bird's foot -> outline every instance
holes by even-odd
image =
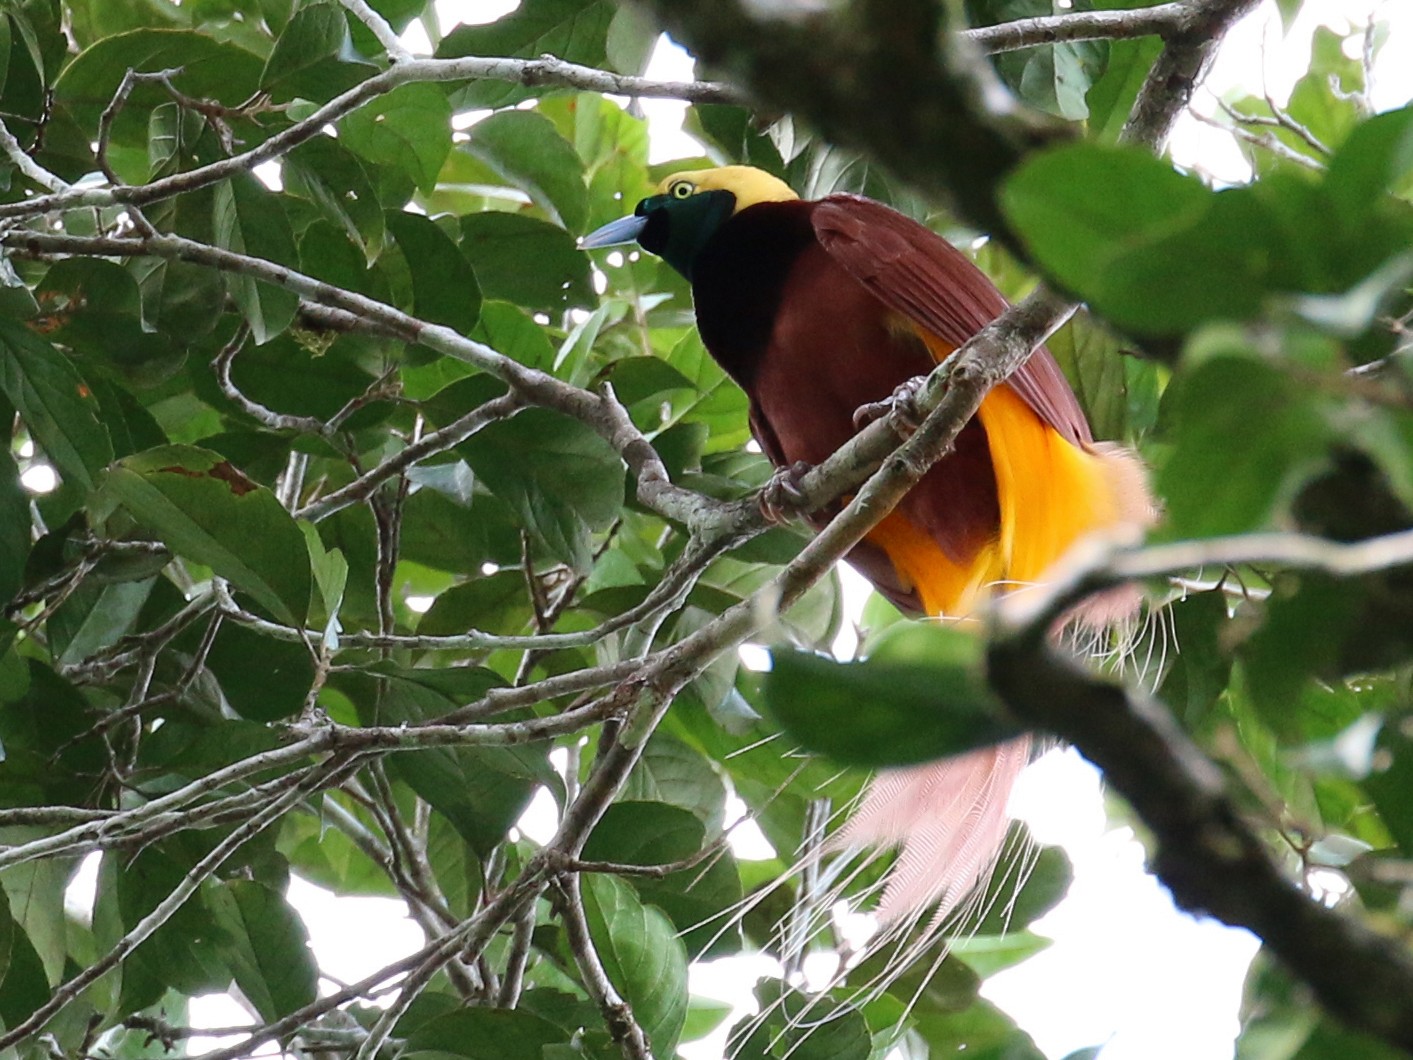
[[[758,503],[763,516],[772,524],[783,525],[789,522],[791,517],[807,506],[808,500],[801,486],[802,479],[813,467],[806,461],[797,461],[791,465],[777,468],[770,479],[762,488],[758,497]]]
[[[890,397],[858,406],[853,415],[854,429],[859,430],[878,419],[888,417],[891,426],[903,437],[908,437],[918,429],[924,416],[918,405],[918,398],[928,378],[924,374],[910,378],[898,386]]]

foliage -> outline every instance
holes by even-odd
[[[479,1057],[619,1056],[621,997],[661,1058],[723,1022],[721,1006],[688,991],[689,962],[758,948],[797,963],[780,925],[811,898],[785,868],[820,809],[855,797],[864,773],[791,751],[798,745],[871,766],[974,745],[1012,732],[986,690],[975,641],[955,631],[906,627],[877,599],[860,620],[869,662],[828,661],[846,610],[832,573],[773,621],[774,579],[807,540],[800,526],[711,539],[690,521],[683,495],[725,526],[770,472],[748,441],[748,405],[695,338],[684,280],[639,253],[577,251],[574,238],[624,212],[673,164],[649,165],[647,128],[632,107],[566,80],[437,74],[377,82],[390,57],[355,7],[322,0],[17,0],[0,11],[0,114],[18,145],[1,155],[0,411],[11,428],[0,461],[0,885],[0,1019],[16,1055],[154,1056],[183,1046],[187,997],[233,989],[248,1003],[255,1046]],[[1101,435],[1142,444],[1166,503],[1165,540],[1298,528],[1342,543],[1406,530],[1413,521],[1413,383],[1406,356],[1413,110],[1368,114],[1361,66],[1322,30],[1307,74],[1282,112],[1265,99],[1232,101],[1258,181],[1220,192],[1113,138],[1158,48],[1153,39],[1090,41],[1007,52],[997,68],[1022,100],[1092,135],[1028,159],[999,193],[1027,264],[988,246],[977,257],[1010,295],[1029,284],[1028,264],[1092,306],[1051,342]],[[1359,916],[1406,931],[1413,750],[1407,731],[1413,607],[1405,565],[1352,577],[1243,566],[1168,590],[1155,636],[1174,639],[1158,695],[1225,769],[1236,804],[1300,872],[1343,872]],[[926,980],[917,968],[860,1002],[868,963],[818,997],[771,978],[757,988],[768,1016],[731,1032],[740,1056],[1039,1055],[1025,1034],[977,994],[982,978],[1043,944],[1023,929],[1063,891],[1067,866],[1046,851],[1009,919],[992,916]],[[495,24],[457,27],[437,43],[437,59],[541,56],[637,75],[655,36],[638,12],[601,0],[525,0]],[[808,195],[861,190],[959,235],[965,226],[785,116],[770,123],[721,101],[689,108],[703,156],[774,168]],[[291,873],[346,895],[400,895],[430,942],[417,960],[320,1001],[318,957],[284,894]],[[1352,1056],[1351,1033],[1317,1016],[1294,984],[1263,964],[1253,973],[1242,1056]],[[737,798],[779,852],[767,863],[740,859],[723,838]],[[537,792],[551,797],[560,833],[548,848],[515,827]],[[436,25],[425,0],[375,0],[375,23]],[[977,0],[977,25],[1050,14],[1050,3]],[[682,494],[654,494],[627,440],[646,443]],[[770,679],[740,667],[734,647],[745,637],[774,648]],[[98,856],[91,909],[65,904],[85,858]],[[556,881],[577,856],[623,870]],[[411,969],[392,1009],[360,1005]],[[866,695],[891,709],[863,720],[851,707]],[[318,107],[352,91],[347,108],[310,124]],[[612,424],[595,394],[613,394],[627,419]],[[26,201],[58,188],[62,202],[43,210]]]

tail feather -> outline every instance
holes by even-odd
[[[1024,737],[997,746],[917,766],[883,771],[872,781],[858,808],[830,842],[831,850],[856,846],[899,847],[898,856],[888,875],[876,912],[882,922],[891,922],[936,905],[934,919],[940,921],[963,901],[994,863],[1010,823],[1005,807],[1016,778],[1030,756],[1030,739]]]

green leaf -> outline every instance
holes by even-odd
[[[1086,312],[1081,311],[1047,341],[1046,345],[1059,363],[1076,394],[1096,437],[1103,439],[1122,439],[1128,434],[1129,406],[1127,366],[1120,341]]]
[[[489,345],[497,351],[528,367],[551,371],[555,358],[555,350],[547,335],[546,329],[537,324],[529,314],[507,303],[501,302],[487,302],[482,307],[481,315],[471,336]]]
[[[436,223],[424,216],[403,211],[388,211],[385,216],[386,228],[396,241],[411,274],[414,311],[418,317],[466,333],[473,327],[479,314],[481,295],[475,272],[455,243]]]
[[[508,420],[491,424],[457,448],[482,483],[514,509],[524,524],[555,557],[585,571],[590,567],[589,532],[604,529],[620,514],[624,496],[623,464],[610,446],[579,421],[545,409],[529,409]]]
[[[354,152],[370,162],[402,172],[424,193],[430,193],[451,148],[451,108],[442,90],[434,83],[413,83],[400,86],[354,111],[344,118],[339,125],[340,139]]]
[[[1413,168],[1413,105],[1373,117],[1355,130],[1330,162],[1325,182],[1330,198],[1340,212],[1342,223],[1355,224],[1370,214],[1389,192],[1406,187]]]
[[[529,111],[511,110],[492,114],[472,127],[462,148],[498,173],[511,184],[523,191],[553,219],[572,232],[583,233],[587,214],[587,196],[582,163],[574,149],[544,116]]]
[[[620,799],[667,803],[689,812],[701,822],[709,835],[718,835],[723,826],[727,793],[721,778],[704,756],[684,743],[662,733],[656,733],[649,741],[620,793]]]
[[[1033,156],[1005,181],[999,196],[1007,216],[1043,265],[1066,283],[1086,290],[1100,285],[1110,261],[1124,251],[1148,245],[1200,222],[1210,207],[1212,195],[1196,178],[1179,174],[1165,163],[1140,149],[1081,143],[1056,148]],[[1104,195],[1092,193],[1102,186]]]
[[[658,879],[648,877],[634,878],[633,885],[644,903],[658,907],[673,921],[692,959],[734,952],[738,947],[733,933],[720,931],[743,895],[739,876],[728,858],[718,857]],[[610,806],[586,842],[584,858],[630,865],[659,866],[689,859],[702,849],[705,836],[702,822],[688,811],[665,803],[621,800]]]
[[[22,1022],[49,999],[49,980],[41,960],[29,937],[12,915],[9,902],[0,898],[0,1018],[6,1027],[13,1027]]]
[[[868,1060],[873,1052],[868,1026],[861,1012],[839,991],[809,997],[774,979],[765,979],[758,984],[755,991],[764,1019],[749,1018],[735,1027],[728,1042],[730,1055],[740,1060]]]
[[[323,101],[350,87],[377,70],[372,66],[341,61],[351,55],[347,20],[342,6],[332,1],[306,4],[296,12],[280,34],[261,74],[260,87],[279,100],[296,96]]]
[[[307,551],[301,531],[269,490],[254,483],[214,452],[189,446],[165,446],[123,459],[107,474],[103,492],[122,505],[145,527],[158,536],[172,551],[207,566],[246,593],[281,622],[300,627],[307,615],[312,582]]]
[[[392,769],[404,782],[447,819],[482,857],[488,856],[525,809],[537,784],[554,784],[554,776],[548,769],[542,748],[486,747],[435,748],[397,753],[388,760]],[[363,671],[332,676],[329,681],[352,698],[364,725],[398,725],[433,720],[481,696],[502,682],[498,675],[486,669],[413,670],[382,666]]]
[[[371,258],[381,250],[385,228],[383,211],[372,183],[360,159],[332,136],[315,136],[289,152],[282,160],[282,172],[286,190],[309,200],[334,224],[341,228]]]
[[[176,87],[191,97],[213,99],[234,106],[249,98],[257,89],[262,66],[261,58],[235,45],[223,43],[206,34],[184,29],[136,29],[97,41],[68,64],[54,86],[55,103],[66,108],[88,131],[96,133],[100,113],[108,106],[128,70],[151,71],[180,68],[180,73],[173,78]],[[164,88],[156,84],[136,86],[115,126],[115,134],[137,142],[145,130],[147,116],[156,105],[171,102]]]
[[[1000,53],[994,59],[1000,76],[1022,99],[1041,110],[1072,121],[1082,120],[1088,116],[1086,96],[1091,87],[1104,72],[1108,62],[1108,44],[1104,41],[1072,41]],[[980,24],[1015,21],[1021,19],[1090,11],[1094,7],[1086,0],[1062,7],[1051,0],[994,0],[990,3],[970,5],[985,12]]]
[[[6,683],[10,701],[0,705],[0,747],[3,751],[3,768],[0,772],[0,802],[7,806],[61,804],[91,806],[94,794],[92,778],[101,774],[107,759],[103,741],[95,731],[89,705],[77,689],[40,661],[8,655],[16,664]]]
[[[1413,855],[1413,815],[1408,814],[1408,807],[1413,804],[1413,740],[1395,725],[1385,725],[1379,734],[1375,754],[1382,768],[1363,779],[1362,789],[1370,795],[1379,814],[1405,858]]]
[[[298,268],[299,260],[293,233],[279,196],[268,191],[252,175],[240,174],[216,185],[214,197],[214,230],[217,244],[225,249],[293,268]],[[291,290],[261,281],[247,274],[226,273],[227,287],[250,327],[257,344],[263,344],[290,326],[298,307],[298,295]]]
[[[1109,42],[1109,60],[1103,74],[1090,87],[1085,101],[1089,114],[1089,131],[1102,142],[1112,143],[1117,140],[1149,71],[1163,47],[1162,40],[1157,35]]]
[[[146,580],[97,583],[90,580],[80,585],[50,616],[46,628],[50,638],[50,646],[61,666],[73,665],[95,653],[114,644],[131,631],[153,586],[151,578]]]
[[[316,1000],[318,973],[304,924],[279,892],[256,881],[230,880],[206,891],[204,898],[223,934],[219,948],[241,992],[265,1021],[277,1020]]]
[[[431,1019],[419,1025],[407,1038],[405,1050],[401,1055],[408,1060],[429,1060],[449,1056],[463,1057],[469,1060],[544,1060],[546,1047],[566,1041],[566,1033],[549,1021],[522,1009],[463,1008]]]
[[[633,1009],[634,1015],[648,1038],[655,1056],[672,1056],[687,1016],[687,954],[670,921],[658,909],[640,904],[629,885],[612,876],[596,875],[581,879],[585,913],[591,935],[608,978]]]
[[[942,1056],[961,1055],[1009,1060],[1045,1060],[1045,1056],[1026,1033],[1018,1028],[1009,1016],[987,1001],[979,999],[962,1011],[915,1006],[911,1014],[916,1029],[933,1054]]]
[[[1001,862],[987,881],[977,908],[985,911],[975,928],[975,937],[1006,936],[1024,929],[1053,908],[1066,896],[1073,880],[1073,868],[1065,851],[1058,847],[1043,847],[1038,850],[1025,824],[1013,823],[1004,845]]]
[[[463,633],[472,628],[489,633],[514,635],[528,633],[533,617],[528,600],[524,576],[519,570],[507,570],[472,579],[455,586],[440,594],[418,624],[418,633],[425,635],[443,635]]]
[[[230,706],[243,717],[256,721],[274,721],[297,714],[304,705],[315,677],[315,661],[304,643],[273,639],[245,626],[226,621],[222,625],[209,649],[206,665],[219,682],[222,693]]]
[[[667,363],[692,382],[693,390],[678,401],[674,401],[669,420],[662,425],[664,429],[677,423],[702,423],[710,432],[705,452],[713,453],[736,450],[750,439],[749,401],[744,393],[707,352],[697,332],[693,329],[675,344],[667,357]]]
[[[716,146],[730,161],[755,166],[782,178],[785,173],[785,163],[780,150],[768,134],[761,129],[753,112],[743,107],[725,104],[698,104],[689,108],[683,129],[701,141]]]
[[[791,735],[808,748],[848,764],[878,766],[916,763],[963,752],[1018,736],[1021,730],[1003,720],[996,700],[988,690],[981,671],[982,645],[978,637],[949,627],[919,623],[898,624],[887,631],[870,659],[860,663],[838,663],[820,656],[779,648],[772,650],[772,666],[763,687],[765,705]]]
[[[617,8],[606,0],[524,0],[511,14],[485,25],[460,25],[445,37],[436,51],[438,58],[469,56],[511,56],[530,58],[549,53],[562,60],[595,67],[602,66],[606,58],[606,37]],[[503,107],[538,94],[536,89],[486,79],[472,82],[459,91],[458,109],[477,107]]]
[[[588,257],[576,247],[574,239],[564,229],[529,216],[500,212],[484,212],[466,215],[461,222],[461,250],[474,267],[485,297],[503,300],[533,309],[561,312],[570,307],[589,307],[595,304]]]
[[[76,933],[69,925],[69,917],[65,910],[65,893],[80,863],[78,857],[49,857],[7,867],[0,879],[17,927],[25,933],[40,959],[48,982],[55,983],[62,981],[69,952],[69,936]],[[0,831],[7,846],[42,839],[45,833],[41,829],[8,827]]]
[[[124,969],[123,996],[124,1004],[144,1008],[154,985],[194,994],[223,990],[229,985],[231,974],[219,952],[221,931],[198,893],[188,899],[137,948]],[[181,836],[147,848],[135,856],[104,855],[103,868],[116,876],[115,889],[122,930],[130,930],[164,901],[181,882],[200,854],[187,836]],[[115,941],[99,936],[98,945]]]
[[[20,481],[18,465],[8,452],[0,452],[0,601],[9,601],[21,587],[25,567],[31,544],[31,519],[28,505],[29,497]]]
[[[107,432],[98,419],[97,400],[68,360],[54,347],[18,323],[0,320],[0,389],[21,416],[39,448],[64,476],[87,490],[93,488],[102,469],[113,459],[112,446]]]
[[[731,1003],[693,995],[690,999],[685,1022],[681,1037],[682,1042],[693,1042],[705,1037],[722,1025],[735,1009]]]
[[[1298,388],[1284,373],[1254,359],[1237,356],[1216,356],[1177,377],[1166,396],[1177,446],[1158,477],[1159,494],[1166,499],[1169,528],[1174,535],[1203,536],[1246,531],[1263,525],[1282,502],[1289,503],[1295,489],[1325,462],[1329,430],[1322,420],[1307,389]],[[1261,424],[1261,431],[1248,431],[1252,423]],[[1232,438],[1243,438],[1241,446],[1230,445]]]

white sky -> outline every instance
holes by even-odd
[[[1219,1060],[1232,1054],[1242,979],[1257,945],[1252,937],[1175,911],[1165,889],[1143,870],[1144,852],[1127,827],[1112,827],[1105,817],[1098,774],[1073,751],[1052,753],[1028,771],[1012,805],[1043,841],[1065,846],[1076,868],[1070,895],[1036,926],[1055,943],[1038,956],[989,980],[983,993],[1012,1014],[1051,1058],[1085,1046],[1105,1044],[1101,1060]],[[1379,110],[1401,105],[1413,97],[1413,5],[1404,0],[1308,0],[1292,33],[1282,38],[1273,0],[1233,29],[1195,106],[1204,113],[1216,112],[1214,93],[1265,89],[1282,101],[1307,62],[1310,33],[1317,24],[1362,24],[1371,9],[1393,26],[1374,87]],[[322,966],[346,982],[418,948],[423,938],[396,901],[340,898],[297,880],[288,893],[310,930]],[[1188,117],[1173,135],[1173,155],[1223,181],[1243,180],[1248,170],[1228,138]],[[699,153],[698,146],[679,132],[684,105],[666,101],[644,101],[653,130],[653,161]],[[720,961],[693,971],[693,991],[741,1003],[758,967]],[[439,0],[442,31],[462,21],[488,22],[516,6],[513,0]],[[229,997],[198,1000],[192,1017],[204,1026],[240,1024],[248,1018]],[[648,76],[675,79],[691,77],[692,62],[677,48],[664,44],[655,53]],[[721,1054],[721,1035],[681,1050],[689,1060],[711,1060]],[[426,50],[425,38],[415,24],[404,38],[415,49]],[[535,820],[525,821],[527,833],[539,832]]]

